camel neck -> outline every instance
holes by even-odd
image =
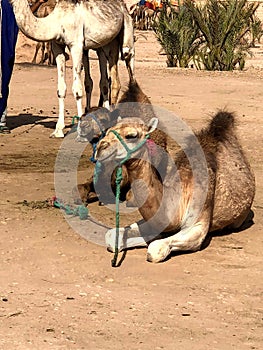
[[[131,184],[133,194],[137,205],[142,215],[151,217],[154,212],[158,209],[162,201],[163,195],[163,185],[161,179],[158,177],[157,172],[150,162],[144,159],[131,159],[125,163],[128,173],[129,181]]]

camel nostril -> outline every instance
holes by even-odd
[[[100,148],[103,149],[107,148],[109,145],[110,144],[106,141],[102,141],[100,144]]]
[[[109,143],[106,141],[102,140],[99,144],[97,148],[98,153],[99,152],[103,150],[104,150],[109,147]]]

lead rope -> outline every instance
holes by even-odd
[[[127,152],[127,154],[125,158],[118,164],[116,172],[116,181],[115,179],[116,187],[116,201],[115,199],[116,207],[116,214],[115,218],[116,224],[115,248],[114,256],[111,262],[112,267],[116,267],[118,265],[116,265],[118,257],[119,250],[118,245],[119,247],[119,235],[120,217],[119,208],[120,196],[120,192],[122,177],[122,166],[126,161],[130,159],[131,155],[144,145],[150,136],[149,134],[146,134],[145,139],[144,139],[136,146],[132,149],[130,149],[122,138],[118,133],[116,130],[110,130],[110,132],[114,133],[114,134],[123,146]]]
[[[117,168],[116,173],[116,181],[115,179],[116,185],[116,201],[115,199],[116,207],[116,217],[115,215],[116,227],[115,246],[115,250],[113,260],[112,258],[111,263],[112,267],[116,267],[118,265],[116,265],[118,257],[119,249],[118,247],[119,243],[119,230],[120,222],[119,205],[120,199],[119,201],[120,195],[120,186],[122,179],[122,167],[120,164]]]

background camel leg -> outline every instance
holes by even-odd
[[[123,37],[123,41],[121,47],[122,59],[124,59],[128,70],[130,81],[132,81],[135,79],[134,74],[134,67],[135,53],[134,34],[134,30],[132,17],[127,13],[129,12],[124,11],[124,22]]]
[[[39,41],[36,45],[35,52],[34,56],[31,62],[31,63],[36,64],[36,60],[38,53],[39,50],[41,46],[41,44]]]
[[[43,64],[45,61],[45,54],[46,44],[47,43],[43,42],[41,44],[41,55],[40,64]]]
[[[84,50],[82,59],[84,70],[85,77],[84,78],[84,84],[86,95],[86,103],[85,112],[88,113],[91,106],[91,96],[93,88],[93,81],[90,74],[89,52],[89,51],[90,50]]]
[[[101,75],[104,74],[104,75],[101,87],[101,93],[103,93],[103,90],[106,86],[106,84],[110,85],[108,99],[109,99],[109,105],[116,104],[121,86],[118,71],[118,64],[120,48],[118,39],[114,39],[112,42],[106,45],[98,50],[99,56],[101,60],[102,67],[100,67],[101,71]],[[110,84],[109,83],[107,72],[107,61],[109,65]],[[108,108],[105,104],[104,107]],[[105,97],[106,99],[106,94]]]
[[[83,54],[83,49],[76,46],[74,46],[70,49],[71,53],[72,60],[73,66],[73,80],[72,91],[76,101],[77,107],[77,113],[78,117],[81,117],[83,113],[82,106],[83,89],[82,88],[81,73]]]
[[[119,93],[121,87],[120,82],[118,71],[118,56],[116,57],[117,56],[113,53],[109,58],[109,67],[111,84],[110,87],[110,104],[112,105],[116,105]]]
[[[97,52],[99,63],[100,72],[101,76],[99,85],[100,87],[100,96],[99,107],[104,107],[108,109],[109,109],[110,105],[109,96],[109,81],[107,69],[107,59],[105,54],[102,48],[97,48]]]
[[[52,41],[52,46],[57,66],[57,75],[58,79],[57,88],[57,93],[59,101],[59,115],[55,131],[49,136],[54,137],[64,137],[64,135],[63,130],[65,126],[64,121],[64,102],[66,95],[66,89],[65,74],[66,70],[65,61],[66,63],[65,56],[65,45],[63,45],[59,44],[54,41]]]
[[[48,65],[52,65],[54,64],[54,60],[53,56],[52,47],[50,42],[48,42],[46,43],[47,57],[48,61]],[[68,59],[66,56],[66,60]],[[67,54],[66,55],[67,57]]]

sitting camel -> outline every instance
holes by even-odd
[[[148,246],[147,260],[151,262],[160,262],[166,259],[171,252],[188,251],[196,251],[200,249],[208,233],[217,230],[228,228],[235,229],[240,227],[248,217],[255,194],[255,182],[253,174],[236,136],[234,126],[234,115],[225,111],[219,111],[212,119],[208,126],[195,135],[206,159],[206,167],[198,170],[199,180],[194,176],[195,168],[190,165],[190,161],[186,155],[190,153],[194,156],[196,151],[191,138],[185,143],[184,150],[177,150],[173,160],[160,148],[156,147],[156,152],[162,154],[162,176],[152,164],[148,145],[146,140],[157,127],[158,119],[154,118],[147,124],[139,118],[130,118],[121,120],[113,127],[108,130],[105,137],[101,139],[97,147],[96,157],[105,167],[113,162],[120,164],[124,163],[134,196],[138,204],[140,212],[144,220],[124,228],[119,228],[119,250],[137,246]],[[106,234],[106,242],[108,249],[115,252],[116,234],[116,229],[111,229]],[[135,150],[129,159],[128,150]],[[197,156],[194,163],[198,168],[199,160]],[[199,202],[203,195],[204,201]]]

